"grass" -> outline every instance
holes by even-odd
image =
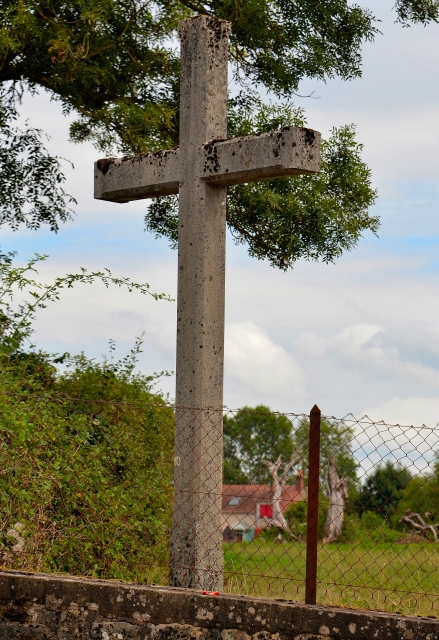
[[[439,545],[434,543],[404,544],[381,543],[373,545],[347,544],[319,546],[318,590],[316,599],[319,604],[394,612],[410,615],[439,617]],[[301,543],[277,543],[258,539],[252,542],[238,542],[224,545],[225,559],[225,592],[278,598],[304,602],[305,560],[305,545]]]

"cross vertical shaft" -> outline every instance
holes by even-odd
[[[222,590],[223,571],[221,517],[222,461],[222,434],[225,280],[226,190],[229,185],[320,171],[320,134],[312,129],[289,127],[268,133],[227,139],[227,54],[230,23],[204,15],[180,22],[181,51],[180,148],[130,157],[100,159],[95,164],[95,198],[119,203],[180,193],[179,208],[176,397],[176,418],[173,527],[171,535],[170,585],[213,591]]]
[[[227,137],[227,52],[230,23],[203,16],[180,23],[181,51],[180,155],[183,160],[180,166],[179,207],[177,338],[176,436],[175,441],[174,510],[171,543],[170,585],[211,591],[222,589],[221,500],[222,470],[222,431],[225,281],[226,187],[210,185],[202,179],[205,159],[200,150],[207,141]]]

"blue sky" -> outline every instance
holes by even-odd
[[[327,135],[331,127],[354,122],[380,196],[375,209],[382,221],[379,238],[367,233],[356,250],[342,257],[335,266],[302,262],[286,275],[249,257],[244,246],[236,247],[229,237],[227,267],[225,402],[231,407],[264,403],[277,410],[303,412],[317,402],[324,413],[339,416],[352,412],[394,422],[435,425],[439,420],[439,81],[439,25],[406,29],[394,24],[391,1],[364,1],[381,20],[382,36],[364,46],[363,78],[352,82],[303,82],[302,94],[313,92],[318,99],[295,99],[306,111],[309,125]],[[75,171],[66,168],[67,190],[77,198],[76,218],[56,235],[46,231],[33,232],[2,229],[1,248],[18,251],[18,261],[23,261],[35,252],[51,254],[40,271],[43,280],[84,266],[91,269],[109,267],[116,273],[149,282],[154,290],[176,294],[176,253],[169,248],[165,239],[156,240],[142,230],[146,203],[119,205],[92,200],[93,161],[100,156],[91,145],[73,145],[68,142],[68,123],[59,106],[42,94],[24,99],[23,117],[51,134],[50,150],[74,161]],[[59,303],[38,315],[35,339],[38,345],[50,351],[77,353],[82,350],[92,358],[108,352],[108,338],[116,340],[118,354],[125,355],[140,332],[146,332],[140,367],[146,373],[175,367],[175,303],[161,302],[97,285],[66,292]],[[173,397],[175,378],[164,379],[158,386]]]

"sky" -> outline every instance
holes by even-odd
[[[435,426],[439,419],[439,25],[405,28],[394,23],[393,0],[362,0],[381,21],[381,35],[363,47],[362,78],[354,81],[302,82],[300,93],[314,97],[294,99],[306,110],[308,125],[327,136],[332,127],[355,123],[379,196],[372,212],[382,218],[378,238],[367,232],[357,248],[330,265],[301,261],[287,274],[271,268],[268,263],[250,258],[244,246],[236,246],[229,235],[227,247],[225,364],[225,404],[232,408],[264,404],[275,410],[306,414],[316,402],[324,414],[340,417],[350,413],[392,423]],[[25,95],[21,117],[50,134],[49,150],[74,162],[74,171],[65,164],[66,190],[78,199],[74,221],[64,224],[58,232],[1,229],[0,244],[3,250],[17,250],[20,265],[36,252],[51,256],[40,268],[40,279],[48,282],[58,275],[84,268],[94,269],[110,268],[114,274],[128,276],[138,282],[149,282],[152,290],[176,296],[177,256],[165,239],[156,239],[144,230],[145,201],[121,205],[93,200],[93,163],[100,155],[91,144],[74,145],[68,141],[69,119],[63,116],[60,106],[43,93],[33,97]],[[138,367],[146,374],[175,368],[176,304],[98,285],[81,285],[63,294],[59,302],[39,312],[33,341],[48,352],[80,352],[97,359],[109,354],[109,339],[116,341],[116,357],[123,357],[143,332],[145,340]],[[175,375],[160,379],[156,388],[174,398]]]

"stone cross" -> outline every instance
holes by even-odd
[[[176,397],[176,419],[173,527],[171,536],[170,585],[213,591],[222,589],[223,572],[221,515],[223,383],[225,280],[226,207],[227,186],[282,176],[317,172],[319,168],[320,134],[312,130],[292,127],[262,135],[227,139],[228,39],[232,27],[228,22],[205,16],[200,16],[180,22],[181,55],[180,146],[175,149],[131,157],[102,159],[95,163],[95,198],[119,203],[179,193]]]

